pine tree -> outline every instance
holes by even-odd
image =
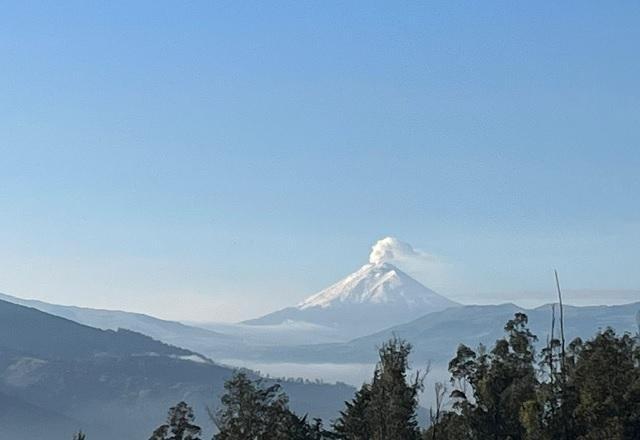
[[[73,440],[86,440],[86,435],[81,429],[80,431],[79,431],[73,436]]]
[[[423,440],[461,440],[470,439],[477,440],[477,439],[469,436],[469,431],[468,426],[464,417],[457,413],[452,411],[443,412],[437,423],[432,424],[423,434]]]
[[[333,439],[336,437],[331,433],[323,428],[322,420],[317,418],[311,423],[308,422],[306,416],[301,418],[293,413],[290,413],[290,422],[288,423],[287,434],[286,438],[289,440],[322,440]]]
[[[214,436],[214,440],[321,440],[326,434],[318,420],[312,425],[308,423],[306,417],[301,418],[288,409],[288,398],[278,383],[267,387],[263,386],[261,380],[253,381],[243,372],[239,372],[224,384],[226,392],[222,397],[222,407],[213,418],[220,432]]]
[[[380,359],[376,367],[372,383],[364,385],[356,395],[352,402],[346,403],[346,408],[334,426],[338,438],[349,440],[410,440],[420,438],[416,412],[418,405],[418,394],[422,389],[423,376],[418,372],[414,380],[408,383],[407,372],[409,368],[408,358],[411,351],[411,345],[402,340],[394,338],[383,344],[379,351]]]
[[[379,360],[371,387],[371,398],[367,410],[367,417],[372,440],[405,440],[418,439],[420,435],[417,419],[418,395],[423,387],[422,375],[418,372],[411,383],[407,383],[408,358],[412,348],[410,344],[394,337],[383,345],[379,351]]]
[[[167,423],[162,425],[155,430],[149,440],[200,440],[199,435],[201,432],[201,428],[193,423],[195,419],[192,409],[184,402],[180,402],[175,406],[170,408],[167,419]]]
[[[340,412],[340,416],[334,424],[334,428],[337,438],[347,440],[370,440],[371,434],[367,418],[367,409],[371,399],[371,385],[365,383],[356,393],[351,402],[345,402],[346,408]]]

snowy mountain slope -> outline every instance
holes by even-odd
[[[296,306],[287,308],[244,323],[251,325],[276,325],[287,321],[304,322],[348,330],[352,337],[365,334],[409,321],[423,315],[459,305],[426,287],[389,262],[377,262],[364,265],[357,271],[329,287],[308,298]]]
[[[427,307],[440,308],[454,306],[455,303],[427,288],[391,264],[382,262],[376,264],[370,263],[365,265],[360,269],[342,280],[310,297],[298,305],[299,309],[303,310],[308,308],[317,307],[327,308],[339,304],[401,304],[411,307]]]

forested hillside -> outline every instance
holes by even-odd
[[[239,373],[226,383],[221,408],[213,417],[219,431],[213,440],[312,440],[331,439],[354,440],[543,440],[563,439],[590,440],[637,440],[640,436],[640,346],[637,335],[619,334],[607,328],[586,341],[577,338],[566,344],[562,321],[556,334],[555,321],[541,351],[537,354],[533,345],[539,338],[531,332],[527,315],[517,312],[504,326],[505,335],[490,346],[469,347],[461,344],[449,364],[450,382],[435,384],[436,404],[429,410],[430,426],[425,430],[418,426],[418,397],[423,388],[423,380],[428,371],[408,373],[411,345],[401,339],[391,339],[378,350],[379,360],[372,379],[363,385],[345,405],[339,417],[327,423],[298,415],[289,409],[287,397],[278,386],[266,386]],[[194,422],[191,408],[183,401],[171,409],[167,422],[155,431],[150,440],[199,440],[200,429]]]

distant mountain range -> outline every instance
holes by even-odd
[[[405,339],[413,345],[412,360],[417,363],[434,362],[444,366],[453,356],[459,344],[463,343],[473,348],[480,344],[490,346],[498,339],[504,336],[503,326],[517,311],[527,314],[531,330],[539,337],[538,346],[544,344],[550,331],[551,315],[551,304],[532,309],[527,309],[509,303],[500,305],[472,305],[455,307],[426,315],[410,322],[394,326],[378,332],[343,343],[301,345],[296,347],[269,347],[255,353],[255,359],[265,362],[270,361],[300,363],[372,363],[376,361],[376,347],[389,338],[395,336]],[[567,342],[576,337],[589,338],[598,331],[610,327],[621,333],[626,332],[634,334],[638,331],[638,319],[640,308],[640,302],[625,305],[605,306],[565,306],[565,330]]]
[[[305,322],[341,330],[352,337],[361,336],[412,320],[423,315],[461,305],[438,294],[420,283],[389,262],[368,263],[342,280],[308,298],[296,306],[286,308],[243,323],[250,325],[276,325],[288,322]]]
[[[69,438],[73,431],[80,428],[91,432],[91,440],[105,440],[115,438],[144,438],[161,422],[168,408],[180,400],[186,400],[195,407],[198,420],[205,428],[211,426],[204,408],[216,405],[225,380],[231,376],[233,369],[216,363],[210,359],[222,359],[238,365],[263,364],[371,364],[377,361],[377,347],[394,335],[413,344],[412,363],[417,366],[430,362],[443,374],[458,345],[464,343],[474,348],[479,344],[490,346],[503,335],[504,324],[517,312],[527,313],[532,332],[539,336],[539,347],[547,339],[551,318],[551,305],[526,310],[513,304],[489,305],[461,305],[435,293],[389,262],[373,261],[345,278],[296,305],[238,324],[210,324],[207,328],[159,319],[143,314],[57,305],[0,294],[0,404],[11,408],[0,415],[0,437],[33,440],[44,438]],[[640,306],[640,302],[619,306],[565,307],[566,340],[576,337],[588,338],[601,329],[610,326],[620,332],[638,332],[636,319]],[[352,395],[354,389],[344,384],[330,385],[289,380],[282,383],[296,411],[330,420]]]
[[[216,331],[159,319],[143,314],[55,305],[33,300],[25,300],[1,294],[0,299],[29,306],[91,326],[115,330],[120,328],[146,334],[161,341],[202,353],[211,358],[256,362],[325,363],[371,363],[376,361],[376,347],[393,335],[405,338],[414,345],[413,359],[417,361],[447,362],[460,342],[474,347],[480,343],[490,345],[503,335],[503,326],[517,311],[528,314],[531,328],[544,343],[549,330],[551,315],[550,305],[527,309],[510,303],[498,305],[460,305],[438,310],[447,300],[421,285],[393,266],[386,263],[382,265],[368,265],[344,280],[301,303],[298,307],[289,308],[243,324],[211,324]],[[611,306],[565,306],[566,334],[568,340],[577,336],[588,338],[600,329],[611,327],[621,332],[637,332],[636,316],[640,309],[639,303]],[[381,312],[390,299],[405,304],[415,300],[401,288],[408,286],[418,298],[435,298],[437,312],[427,313],[416,319],[405,321],[398,318],[362,324],[364,328],[353,328],[364,319]],[[325,325],[304,321],[306,317],[322,319]],[[352,314],[333,313],[343,307]],[[295,314],[295,320],[284,320],[285,312],[291,319]],[[326,320],[331,314],[333,321]],[[371,281],[379,278],[381,283]]]
[[[230,368],[218,365],[199,353],[165,344],[129,330],[101,330],[13,303],[0,300],[0,400],[3,410],[0,416],[0,438],[19,438],[23,440],[40,440],[44,438],[70,438],[74,431],[80,428],[90,432],[92,440],[104,440],[116,438],[147,438],[153,429],[162,422],[169,407],[183,399],[195,406],[199,423],[205,428],[212,427],[204,408],[216,406],[223,389],[223,383],[234,372]],[[328,419],[335,417],[344,400],[349,399],[354,390],[348,386],[284,380],[283,387],[290,396],[292,407],[299,412]]]
[[[20,298],[0,293],[0,299],[12,303],[34,308],[47,313],[58,316],[92,327],[105,330],[112,330],[125,329],[140,333],[169,344],[190,349],[214,358],[225,355],[231,350],[241,350],[245,347],[242,338],[229,334],[224,334],[211,330],[183,324],[179,322],[160,319],[144,314],[113,310],[106,310],[53,304],[40,301]]]
[[[275,345],[280,346],[327,342],[343,342],[351,339],[349,334],[341,334],[336,329],[303,322],[288,322],[276,325],[253,326],[241,324],[225,323],[197,324],[188,325],[179,322],[160,319],[145,314],[114,310],[95,309],[68,305],[59,305],[36,300],[20,298],[0,293],[0,300],[30,307],[89,326],[105,330],[125,329],[144,334],[163,342],[195,351],[214,359],[242,358],[253,351],[258,347]]]
[[[209,359],[235,359],[238,363],[343,364],[370,364],[376,361],[376,347],[392,336],[404,338],[413,344],[412,364],[419,367],[431,361],[442,373],[460,342],[475,348],[480,343],[489,346],[503,336],[503,325],[517,312],[527,313],[532,331],[544,342],[550,330],[551,305],[526,310],[513,304],[466,306],[451,302],[423,286],[395,267],[386,263],[366,266],[344,280],[293,307],[244,324],[221,324],[210,330],[140,314],[57,305],[0,295],[0,406],[10,408],[0,414],[0,437],[33,440],[44,438],[68,438],[73,431],[80,428],[91,432],[91,439],[144,438],[162,421],[167,409],[181,399],[194,405],[199,422],[206,428],[211,426],[204,408],[216,405],[225,381],[234,371]],[[614,306],[565,307],[565,324],[567,341],[578,336],[586,339],[607,326],[620,332],[636,332],[639,303]],[[295,410],[328,420],[334,417],[344,401],[350,399],[354,390],[350,386],[292,381],[283,381]],[[402,320],[426,310],[434,310],[415,319]],[[317,343],[332,338],[339,342]],[[352,334],[365,334],[347,341]]]

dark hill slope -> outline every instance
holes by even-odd
[[[196,408],[197,417],[209,437],[211,423],[206,415],[206,406],[215,407],[223,390],[223,382],[233,374],[233,369],[218,365],[193,352],[161,343],[143,335],[128,331],[105,331],[86,326],[30,308],[0,301],[0,394],[20,403],[28,414],[31,407],[33,414],[59,414],[61,418],[77,421],[80,428],[90,432],[92,440],[111,440],[115,438],[148,438],[152,430],[163,421],[168,408],[180,400],[186,400]],[[299,412],[326,418],[334,417],[344,401],[351,396],[353,390],[348,386],[283,382],[284,389],[290,394],[292,406]],[[60,430],[59,424],[47,425],[56,418],[41,417],[37,429]],[[20,428],[20,418],[11,419],[2,426],[8,432]],[[20,436],[21,440],[39,440],[43,437],[26,433]],[[51,437],[67,439],[71,437],[73,429],[64,437]]]

